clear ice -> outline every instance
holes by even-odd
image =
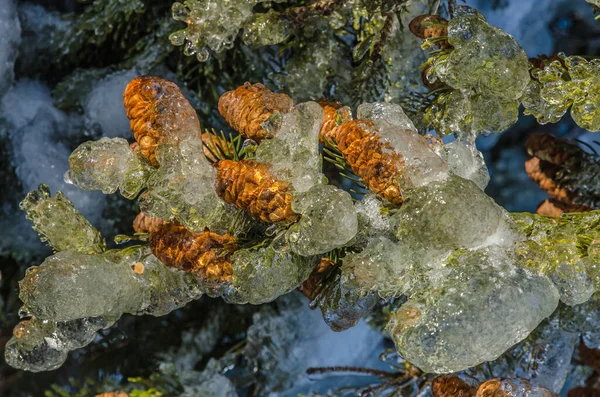
[[[141,155],[131,150],[128,142],[122,138],[102,138],[97,141],[88,141],[79,146],[69,157],[69,170],[65,175],[65,180],[84,190],[100,190],[105,194],[115,193],[118,189],[123,196],[129,199],[135,198],[144,187],[152,169]]]

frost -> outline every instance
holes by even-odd
[[[299,193],[308,191],[311,187],[322,182],[324,177],[321,171],[321,163],[318,138],[323,116],[323,108],[315,102],[306,102],[296,106],[294,111],[284,114],[274,115],[272,120],[267,120],[267,129],[275,138],[261,142],[256,151],[256,160],[269,164],[273,173],[279,179],[291,183],[295,191]]]
[[[288,230],[287,237],[291,250],[297,254],[307,256],[321,254],[342,246],[350,241],[357,234],[358,222],[356,213],[350,194],[331,185],[315,185],[305,193],[296,195],[292,204],[294,212],[301,214],[301,219]]]

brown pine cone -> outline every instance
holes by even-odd
[[[440,376],[433,381],[432,386],[432,391],[433,397],[475,397],[475,389],[470,386],[461,379],[456,376]]]
[[[565,203],[572,204],[573,194],[558,185],[555,181],[555,176],[559,169],[554,165],[546,161],[541,160],[535,156],[526,161],[525,166],[526,171],[530,178],[536,183],[553,198]]]
[[[166,266],[193,273],[205,283],[212,285],[218,285],[230,281],[232,277],[232,265],[230,261],[231,256],[238,247],[236,238],[228,234],[222,235],[207,231],[193,233],[181,226],[165,222],[155,231],[150,233],[149,240],[152,253]]]
[[[136,233],[150,233],[154,232],[164,223],[163,219],[159,218],[155,218],[147,216],[141,211],[136,217],[133,222],[133,228]]]
[[[322,144],[327,145],[328,140],[332,140],[330,134],[333,129],[338,126],[338,120],[340,125],[341,123],[352,120],[352,115],[350,112],[349,108],[345,107],[339,102],[333,102],[325,100],[321,100],[317,103],[321,105],[324,111],[324,119],[319,134],[319,140]]]
[[[510,393],[506,391],[501,389],[502,385],[501,381],[496,379],[492,379],[482,383],[477,390],[476,397],[511,397]]]
[[[280,94],[272,92],[263,85],[259,83],[253,85],[248,82],[234,90],[226,92],[219,98],[218,107],[219,112],[233,129],[245,138],[253,139],[257,142],[268,137],[267,131],[262,128],[262,124],[275,112],[284,113],[290,112],[293,107],[293,100],[285,94]]]
[[[409,23],[409,30],[416,36],[422,39],[444,37],[448,35],[447,27],[448,21],[445,19],[437,15],[424,14],[416,17]]]
[[[130,120],[130,127],[139,146],[141,153],[152,166],[159,166],[155,153],[156,149],[159,143],[169,140],[178,140],[190,136],[201,136],[200,124],[195,111],[176,84],[167,80],[152,76],[141,76],[131,81],[127,86],[124,93],[124,104],[127,116]]]
[[[363,120],[353,120],[336,127],[328,134],[332,139],[352,170],[363,182],[369,190],[392,203],[399,205],[403,200],[397,179],[404,173],[402,169],[405,163],[402,156],[396,152],[390,144],[384,141],[373,131],[375,128],[373,123]]]
[[[600,390],[594,388],[588,387],[579,386],[572,389],[568,391],[567,397],[600,397]]]
[[[271,223],[282,222],[295,222],[301,217],[293,211],[291,205],[293,198],[288,192],[291,186],[287,183],[276,180],[266,164],[250,160],[233,161],[229,160],[222,160],[217,163],[216,190],[218,195],[226,202],[235,205],[239,208],[247,210],[249,214],[265,222]]]
[[[552,135],[544,133],[532,134],[526,141],[525,145],[529,154],[540,159],[556,165],[565,164],[568,160],[581,154],[583,151],[577,146],[565,139],[556,138]]]
[[[559,217],[564,213],[581,212],[589,211],[591,209],[585,206],[572,204],[568,204],[558,200],[554,199],[547,199],[538,206],[536,212],[537,214],[546,216]]]

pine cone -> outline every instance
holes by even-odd
[[[554,199],[547,199],[538,206],[536,212],[537,214],[546,216],[559,217],[564,213],[581,212],[589,211],[590,209],[589,207],[565,203],[561,201]]]
[[[324,111],[324,116],[323,123],[320,130],[319,137],[319,141],[327,146],[327,141],[333,140],[330,134],[338,124],[348,121],[352,120],[352,115],[350,112],[349,108],[345,107],[339,102],[334,102],[323,100],[318,102],[322,107]],[[338,115],[340,116],[338,120]]]
[[[530,178],[539,185],[541,189],[545,191],[553,198],[568,204],[572,204],[573,194],[560,186],[558,184],[555,180],[556,175],[559,170],[558,167],[548,162],[541,160],[536,157],[534,157],[526,161],[525,166],[526,171]]]
[[[409,30],[417,37],[422,39],[442,37],[448,35],[447,27],[448,21],[442,17],[435,15],[425,14],[415,17],[409,24]]]
[[[501,381],[496,379],[492,379],[482,383],[477,390],[476,397],[511,397],[510,393],[504,390],[501,390],[502,385]]]
[[[397,180],[403,173],[402,167],[405,163],[402,156],[396,152],[390,144],[384,141],[375,133],[370,130],[375,128],[373,123],[363,120],[353,120],[336,127],[325,135],[329,135],[355,174],[360,178],[369,190],[392,203],[399,205],[403,200]]]
[[[142,211],[136,217],[133,222],[133,228],[136,233],[152,233],[158,230],[158,228],[165,222],[160,218],[155,218],[146,216]]]
[[[456,376],[440,376],[433,381],[432,386],[432,391],[433,397],[471,397],[475,396],[475,390],[465,382],[461,379]]]
[[[152,253],[166,266],[193,273],[205,283],[209,285],[219,285],[231,280],[233,271],[230,259],[232,254],[238,247],[236,238],[228,234],[221,235],[208,231],[193,233],[181,226],[165,222],[155,231],[150,233],[149,240]]]
[[[158,144],[167,140],[177,140],[181,137],[192,135],[200,136],[200,124],[195,111],[176,84],[167,80],[152,76],[141,76],[131,81],[127,86],[124,93],[124,104],[127,116],[130,120],[130,127],[139,146],[141,153],[152,166],[159,166],[155,153]]]
[[[584,152],[576,145],[571,143],[565,139],[559,139],[549,134],[542,133],[531,135],[527,140],[525,145],[529,154],[540,159],[556,165],[560,165],[565,164],[569,160],[580,156]]]
[[[247,210],[249,214],[265,222],[271,223],[280,222],[295,222],[301,217],[290,208],[293,198],[288,192],[290,185],[285,182],[277,181],[270,171],[267,165],[251,160],[232,161],[228,160],[223,160],[216,163],[217,171],[216,192],[226,202],[235,205],[239,208]]]
[[[600,390],[594,388],[588,387],[579,386],[572,389],[568,391],[567,397],[600,397]]]
[[[263,85],[259,83],[253,85],[248,82],[234,90],[226,92],[219,98],[218,107],[219,112],[233,129],[240,133],[243,137],[257,141],[267,138],[267,132],[262,128],[262,124],[275,112],[284,113],[291,112],[293,105],[293,101],[289,96],[272,92]]]

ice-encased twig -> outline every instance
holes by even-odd
[[[73,203],[59,190],[54,197],[50,197],[50,192],[47,186],[42,184],[39,189],[29,192],[26,197],[20,204],[20,208],[26,212],[27,219],[31,221],[34,229],[40,236],[42,241],[46,242],[57,251],[68,250],[88,254],[97,254],[103,252],[106,248],[106,244],[98,230],[91,225],[79,211],[74,208]]]
[[[85,346],[91,342],[96,331],[108,327],[124,313],[162,316],[202,296],[203,290],[193,275],[166,267],[144,247],[131,247],[121,250],[109,251],[103,254],[86,254],[69,251],[62,251],[46,259],[41,266],[30,268],[20,284],[20,297],[24,304],[22,311],[33,318],[22,322],[14,329],[14,337],[8,342],[5,354],[7,362],[15,367],[33,371],[51,370],[60,366],[65,360],[69,351]]]

